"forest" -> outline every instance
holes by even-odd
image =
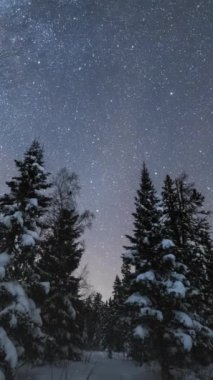
[[[213,356],[213,317],[212,313],[213,291],[213,245],[210,222],[210,212],[205,209],[204,197],[184,174],[174,179],[167,174],[160,195],[156,192],[146,164],[142,165],[140,182],[135,198],[134,222],[133,231],[126,235],[129,244],[123,247],[121,271],[114,280],[112,296],[104,302],[101,294],[93,291],[89,294],[84,272],[78,271],[86,246],[83,240],[84,230],[92,226],[93,214],[88,209],[80,214],[78,205],[79,185],[78,176],[64,167],[54,176],[45,170],[44,151],[40,143],[34,140],[21,159],[15,161],[16,175],[7,182],[8,192],[0,196],[0,355],[1,379],[12,380],[17,378],[17,369],[24,366],[40,367],[62,362],[82,362],[85,352],[105,352],[109,363],[118,354],[139,368],[158,362],[162,380],[176,379],[178,370],[195,370],[207,368],[211,365]],[[130,374],[124,379],[133,379]],[[68,378],[75,380],[76,376]],[[87,379],[94,379],[88,375]]]

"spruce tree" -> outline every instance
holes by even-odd
[[[123,256],[124,261],[130,264],[132,268],[130,276],[130,294],[126,302],[129,307],[126,314],[132,334],[130,341],[130,355],[141,364],[145,361],[158,360],[162,366],[162,379],[170,379],[169,366],[187,366],[193,362],[200,360],[201,353],[204,352],[203,358],[210,358],[212,353],[212,341],[213,333],[209,328],[200,310],[199,303],[200,296],[193,284],[190,267],[191,263],[183,258],[189,257],[188,246],[182,244],[180,249],[180,244],[185,236],[182,226],[177,223],[177,230],[174,226],[176,219],[167,220],[165,210],[170,207],[176,218],[179,218],[179,213],[175,214],[178,209],[178,199],[175,193],[175,185],[167,176],[167,186],[173,193],[168,195],[163,216],[159,207],[158,200],[145,165],[142,172],[142,179],[136,202],[136,211],[134,215],[134,236],[129,238],[133,244]],[[192,194],[195,205],[199,203],[198,195],[194,190]],[[198,220],[193,217],[190,226],[186,224],[186,231],[190,230],[191,226]],[[193,207],[189,206],[189,210],[194,211]],[[176,242],[172,241],[171,236]]]
[[[53,233],[44,243],[45,249],[40,262],[40,267],[43,273],[43,282],[51,285],[46,298],[42,307],[42,314],[45,333],[52,339],[52,351],[49,347],[49,358],[56,359],[77,359],[81,356],[79,350],[80,344],[80,340],[78,328],[76,311],[78,307],[79,297],[79,280],[72,274],[78,266],[83,252],[83,248],[78,241],[81,233],[77,225],[79,216],[72,210],[68,210],[62,209],[60,213]]]
[[[178,221],[179,216],[178,203],[177,195],[176,190],[175,183],[169,175],[167,175],[164,181],[164,184],[162,190],[162,200],[163,200],[162,204],[163,212],[162,219],[164,231],[164,235],[169,237],[173,240],[176,245],[180,245],[181,238],[179,229],[180,229]]]
[[[93,337],[92,341],[92,345],[94,349],[101,349],[102,347],[102,339],[103,341],[102,333],[103,313],[103,308],[104,304],[102,299],[102,295],[101,294],[97,292],[94,297],[93,302],[93,311],[95,318],[95,328]]]
[[[108,349],[112,351],[125,352],[127,348],[129,333],[129,325],[127,316],[128,314],[128,306],[126,303],[126,301],[130,292],[130,265],[124,261],[121,268],[122,277],[121,280],[117,274],[115,280],[113,284],[113,289],[112,296],[107,304],[106,310],[107,316],[106,321],[104,325],[105,337],[105,347],[108,343]]]
[[[124,299],[123,296],[122,282],[118,276],[117,274],[113,286],[113,295],[109,311],[110,316],[109,318],[110,322],[109,329],[111,329],[112,338],[111,341],[111,348],[115,351],[119,352],[123,351],[124,343],[123,329],[122,316]]]
[[[47,356],[51,359],[64,359],[77,360],[81,358],[82,334],[80,330],[81,320],[79,313],[82,308],[82,304],[79,293],[79,283],[80,279],[74,272],[78,268],[84,249],[84,245],[81,238],[88,220],[88,213],[80,214],[77,209],[74,192],[70,192],[70,187],[68,186],[65,191],[60,191],[60,187],[56,187],[54,190],[53,202],[52,215],[49,231],[44,240],[39,267],[42,274],[43,282],[50,285],[50,289],[42,307],[42,315],[44,323],[44,330],[49,337],[50,346],[46,346]],[[57,203],[57,194],[61,193],[60,203]],[[74,184],[74,191],[76,185]]]
[[[123,255],[124,260],[131,265],[135,266],[136,270],[140,270],[141,262],[145,253],[148,254],[152,252],[152,248],[159,242],[160,234],[159,223],[160,213],[159,200],[157,196],[147,168],[144,162],[141,176],[141,180],[139,189],[135,198],[135,207],[136,211],[132,214],[134,219],[134,228],[132,236],[128,235],[126,237],[131,242],[130,246],[125,246],[126,251]]]
[[[85,345],[87,349],[92,349],[99,350],[103,348],[103,325],[105,305],[102,299],[102,294],[98,293],[93,294],[86,298],[84,302],[84,317],[83,315],[84,323],[84,327]]]
[[[188,267],[179,260],[174,243],[168,239],[163,239],[161,244],[153,250],[152,257],[144,259],[141,268],[141,272],[134,280],[132,290],[134,291],[127,301],[132,307],[133,322],[132,357],[141,363],[147,361],[156,360],[160,362],[162,370],[162,379],[173,379],[169,369],[173,367],[190,366],[199,361],[201,352],[204,351],[207,358],[211,359],[213,339],[213,331],[209,329],[201,315],[199,308],[195,309],[191,302],[191,293],[193,289],[187,276],[189,272]]]
[[[198,241],[202,244],[204,244],[209,248],[211,245],[209,233],[210,228],[208,221],[209,212],[204,209],[204,196],[199,192],[198,192],[193,183],[187,183],[187,176],[184,174],[174,180],[174,182],[167,174],[164,184],[162,193],[163,205],[164,224],[168,233],[172,236],[174,241],[178,246],[187,244],[190,241]]]
[[[212,307],[210,294],[211,292],[211,270],[210,270],[212,259],[212,241],[210,233],[209,216],[209,212],[204,209],[204,198],[200,192],[198,192],[193,183],[187,183],[187,175],[182,175],[173,181],[168,175],[165,180],[162,194],[163,204],[163,223],[165,236],[171,236],[181,256],[183,261],[189,268],[190,273],[189,276],[190,281],[194,288],[193,293],[197,292],[200,295],[196,299],[204,314],[209,315]]]
[[[110,299],[106,301],[105,308],[105,313],[103,321],[103,345],[106,350],[107,350],[109,359],[112,359],[112,353],[114,349],[115,345],[113,325],[114,321],[113,305],[113,301],[112,298],[108,298]]]
[[[7,182],[10,192],[0,198],[0,209],[2,216],[2,224],[6,228],[2,232],[3,244],[4,248],[11,257],[10,264],[8,268],[9,277],[18,281],[22,284],[29,295],[37,298],[39,293],[40,281],[39,273],[37,269],[37,262],[38,248],[40,243],[41,231],[44,226],[42,222],[42,218],[47,211],[51,199],[44,192],[51,186],[48,182],[48,173],[45,172],[43,165],[43,151],[38,141],[35,140],[25,154],[23,160],[15,160],[16,167],[18,171],[18,176],[13,177],[11,181]]]
[[[132,273],[129,273],[129,295],[133,293],[132,284],[134,280],[141,272],[141,267],[144,261],[152,258],[153,250],[160,241],[160,204],[146,165],[144,162],[142,170],[139,189],[135,198],[135,211],[133,214],[134,222],[133,236],[126,235],[132,245],[128,246],[125,246],[126,251],[122,256],[124,263],[132,268]],[[134,309],[131,305],[125,304],[125,317],[123,320],[127,328],[129,328],[130,333],[125,336],[131,335],[134,323]],[[131,339],[130,339],[128,344],[132,345]],[[128,297],[126,294],[126,300]]]
[[[94,315],[93,304],[93,297],[94,296],[90,295],[84,300],[83,301],[83,312],[81,316],[81,318],[83,326],[83,340],[84,348],[87,349],[92,349],[92,344],[93,338],[95,331],[95,319],[96,315]]]
[[[121,297],[120,318],[121,327],[122,343],[122,348],[123,352],[128,352],[129,350],[130,331],[129,326],[128,311],[129,313],[129,305],[126,303],[127,299],[130,294],[131,286],[131,280],[132,276],[130,264],[124,260],[123,260],[121,268],[121,272],[122,276],[121,281]]]
[[[41,327],[42,323],[40,315],[40,311],[35,305],[34,301],[28,297],[25,291],[19,282],[8,278],[5,274],[11,258],[6,252],[0,253],[0,375],[2,370],[6,380],[10,380],[14,379],[17,365],[27,362],[30,363],[39,363],[40,356],[43,356],[43,345],[44,337],[41,331]]]
[[[122,280],[121,278],[122,292],[122,300],[123,298],[124,302],[129,294],[131,283],[131,271],[130,264],[127,262],[123,260],[121,268]]]
[[[43,288],[37,266],[37,260],[39,252],[40,238],[42,223],[42,218],[49,203],[49,198],[44,193],[49,187],[47,180],[48,175],[43,168],[43,152],[38,142],[34,141],[30,147],[26,152],[23,160],[15,161],[19,176],[13,177],[11,181],[7,183],[10,193],[3,195],[0,199],[0,210],[1,214],[0,227],[1,252],[9,257],[8,263],[5,268],[5,280],[8,284],[7,289],[12,294],[14,301],[12,307],[16,309],[14,318],[12,308],[8,307],[7,310],[8,314],[7,319],[8,324],[4,325],[5,323],[7,314],[2,312],[1,320],[2,326],[5,326],[7,335],[12,337],[14,344],[18,351],[18,358],[31,362],[37,360],[41,357],[44,337],[40,331],[41,321],[39,311],[36,307],[40,302],[44,294]],[[26,300],[25,305],[19,308],[19,304],[22,304],[21,299]],[[3,302],[1,306],[3,311],[6,304]]]

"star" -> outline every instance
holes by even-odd
[[[191,180],[205,196],[207,208],[212,209],[213,169],[212,143],[213,139],[212,116],[212,52],[210,48],[212,41],[212,17],[213,3],[209,0],[182,1],[175,0],[171,2],[131,0],[111,2],[87,2],[83,0],[21,1],[0,1],[1,48],[0,59],[0,161],[1,192],[6,191],[6,183],[14,173],[13,159],[20,159],[33,138],[39,138],[44,148],[46,169],[54,174],[64,166],[78,174],[81,189],[77,201],[79,209],[90,209],[95,215],[92,229],[85,234],[85,253],[82,259],[89,267],[91,284],[104,295],[105,300],[110,296],[115,275],[120,273],[122,245],[126,243],[125,235],[132,232],[132,213],[134,209],[134,198],[138,188],[142,163],[146,162],[157,191],[161,191],[162,182],[167,173],[174,177],[183,172],[188,173]],[[99,277],[98,257],[104,267],[111,268]]]

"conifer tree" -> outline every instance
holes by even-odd
[[[83,327],[83,338],[84,348],[87,349],[92,349],[92,343],[95,331],[95,320],[96,315],[94,314],[93,305],[93,297],[94,296],[90,295],[84,300],[83,301],[83,312],[81,316]]]
[[[132,294],[128,299],[128,303],[132,305],[133,323],[132,357],[142,364],[145,361],[156,360],[160,362],[162,370],[162,380],[172,379],[172,374],[168,371],[170,367],[188,366],[201,360],[200,356],[202,352],[205,352],[206,359],[210,359],[212,354],[213,334],[200,314],[200,309],[193,306],[191,302],[191,293],[193,289],[187,277],[189,272],[188,267],[178,260],[178,255],[174,243],[168,239],[163,239],[161,245],[154,250],[151,258],[144,259],[141,268],[141,273],[134,279],[132,291],[134,290]]]
[[[121,326],[122,344],[122,348],[123,352],[128,352],[129,350],[130,331],[129,326],[129,320],[128,316],[129,310],[129,306],[126,302],[131,290],[131,282],[132,276],[130,263],[125,260],[123,260],[121,268],[121,272],[122,276],[121,281],[121,286],[122,292],[121,296],[120,319]]]
[[[112,298],[108,298],[110,299],[106,301],[105,306],[105,312],[103,322],[103,345],[106,350],[107,350],[109,359],[112,359],[112,353],[114,349],[114,331],[112,327],[114,322],[113,305],[113,303]]]
[[[162,193],[163,205],[164,223],[167,228],[167,234],[169,231],[170,236],[174,236],[174,242],[178,245],[183,245],[187,243],[191,240],[195,241],[199,241],[209,247],[211,244],[209,234],[209,225],[208,220],[209,212],[204,209],[204,196],[195,188],[193,183],[187,183],[187,176],[184,174],[174,180],[174,182],[167,174],[164,184]]]
[[[121,268],[122,280],[121,278],[122,292],[122,298],[124,302],[129,294],[131,282],[131,273],[130,264],[127,262],[123,260]]]
[[[42,357],[44,336],[41,331],[42,321],[41,323],[40,310],[35,305],[34,301],[28,297],[24,289],[18,281],[12,280],[5,276],[6,272],[6,267],[9,265],[10,257],[6,252],[0,253],[0,377],[3,371],[6,380],[14,380],[17,364],[25,362],[32,363],[39,362],[40,355]]]
[[[120,279],[118,275],[115,278],[113,285],[113,291],[112,296],[106,306],[106,311],[107,317],[104,326],[105,341],[105,345],[110,351],[125,352],[129,334],[129,325],[126,318],[128,314],[128,306],[126,303],[126,301],[130,292],[130,265],[124,261],[121,268],[122,278]]]
[[[83,315],[84,322],[84,326],[85,342],[86,348],[91,349],[103,349],[103,335],[104,321],[105,305],[102,299],[102,295],[98,292],[89,296],[88,296],[84,302],[84,317]]]
[[[139,189],[135,198],[135,211],[133,214],[134,222],[133,236],[126,235],[132,245],[128,246],[125,246],[126,251],[122,256],[124,265],[129,265],[133,273],[129,273],[129,295],[126,294],[126,300],[131,293],[132,295],[132,283],[133,281],[141,271],[141,267],[144,259],[151,257],[153,250],[160,241],[160,206],[159,201],[147,168],[144,162],[142,170]],[[127,330],[131,332],[126,334],[127,338],[130,333],[131,336],[132,326],[134,323],[134,311],[131,305],[124,303],[125,317],[123,320]]]
[[[9,276],[22,284],[29,295],[37,298],[39,293],[40,281],[36,260],[40,241],[41,230],[44,226],[42,222],[42,218],[46,212],[51,199],[44,192],[51,186],[48,182],[48,173],[45,172],[43,165],[43,151],[38,141],[35,140],[25,154],[23,160],[15,161],[19,176],[13,177],[11,181],[7,182],[10,192],[0,198],[0,209],[2,217],[2,224],[6,228],[1,230],[3,234],[3,244],[4,248],[11,257],[10,264],[8,267]]]
[[[204,209],[204,197],[196,189],[192,183],[187,183],[187,175],[182,175],[173,181],[168,175],[165,180],[162,194],[163,204],[163,220],[165,236],[171,236],[177,247],[184,263],[189,266],[190,273],[189,278],[194,288],[194,292],[199,294],[197,301],[206,315],[210,313],[212,306],[209,295],[211,291],[211,277],[210,270],[212,259],[212,242],[210,234],[210,228],[208,218],[210,213]]]
[[[179,229],[178,218],[179,218],[178,203],[175,185],[175,183],[168,174],[165,179],[164,184],[162,190],[162,198],[163,214],[162,219],[163,223],[164,235],[169,237],[173,240],[176,245],[180,245],[181,238]]]
[[[127,237],[132,245],[128,246],[124,246],[127,251],[123,256],[124,260],[131,265],[135,266],[136,270],[140,270],[141,260],[143,257],[145,252],[148,253],[152,251],[152,247],[156,245],[159,241],[160,237],[159,218],[160,218],[159,204],[159,200],[157,196],[147,168],[144,162],[141,176],[141,180],[139,189],[135,198],[135,205],[136,211],[132,214],[134,219],[134,225],[133,236],[127,235]]]
[[[117,274],[113,286],[113,296],[111,302],[111,306],[109,310],[110,317],[109,318],[110,322],[109,329],[111,329],[112,338],[111,341],[111,348],[115,351],[119,352],[123,351],[124,342],[123,329],[122,316],[124,299],[123,294],[122,282],[118,276]]]
[[[103,315],[103,311],[104,303],[102,299],[102,295],[101,294],[97,292],[94,297],[93,302],[93,314],[95,317],[95,328],[93,337],[92,342],[93,348],[97,349],[97,348],[101,349],[102,347],[103,340],[102,333]]]
[[[163,380],[172,378],[169,369],[170,365],[178,366],[201,360],[201,352],[206,352],[202,357],[210,358],[212,353],[212,341],[213,333],[209,328],[200,312],[199,303],[199,292],[196,292],[190,277],[190,262],[182,259],[188,255],[187,244],[180,249],[178,245],[182,240],[185,233],[179,224],[174,228],[175,219],[166,220],[159,210],[158,200],[146,168],[143,166],[142,178],[139,195],[136,199],[136,211],[133,215],[135,219],[134,226],[134,236],[129,239],[135,245],[123,255],[123,259],[132,266],[130,284],[130,295],[127,300],[128,305],[127,320],[129,319],[132,333],[130,341],[130,355],[141,364],[145,361],[158,360],[161,364]],[[167,177],[167,186],[173,193],[168,196],[164,210],[170,207],[176,218],[180,215],[175,213],[178,208],[178,199],[175,193],[175,185]],[[198,194],[193,191],[194,205],[198,200]],[[174,237],[175,243],[169,238]],[[175,235],[180,232],[180,237]],[[186,226],[188,232],[190,226]],[[188,209],[193,210],[190,205]]]
[[[48,174],[45,173],[43,166],[43,152],[38,142],[34,141],[30,147],[26,152],[23,161],[15,161],[19,174],[6,184],[11,191],[0,198],[0,210],[1,214],[0,223],[0,236],[1,258],[8,258],[7,263],[1,267],[1,277],[5,280],[0,283],[1,295],[1,300],[0,304],[1,312],[0,320],[1,330],[1,347],[3,355],[2,361],[8,360],[8,355],[4,356],[4,347],[6,347],[2,342],[6,339],[13,352],[13,359],[16,355],[16,360],[13,360],[13,365],[18,360],[31,361],[29,362],[37,361],[41,358],[44,336],[40,331],[41,323],[40,311],[35,304],[44,293],[36,263],[40,241],[40,234],[42,226],[41,219],[45,212],[49,202],[49,199],[43,192],[48,189],[49,185],[47,181]],[[12,371],[8,377],[13,376]]]
[[[70,192],[69,187],[63,192],[61,188],[56,187],[54,199],[53,216],[49,231],[44,240],[41,258],[39,265],[43,278],[44,283],[50,284],[50,288],[48,294],[42,307],[42,315],[44,323],[44,330],[48,336],[52,339],[51,346],[47,346],[47,352],[49,359],[71,359],[76,360],[80,359],[81,354],[80,349],[82,345],[82,337],[79,328],[81,320],[79,314],[82,307],[79,292],[79,284],[80,278],[73,272],[78,268],[84,249],[84,245],[81,239],[88,217],[88,213],[80,214],[77,209],[76,205],[74,192]],[[56,203],[59,191],[61,195],[60,204]]]

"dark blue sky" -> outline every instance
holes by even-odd
[[[82,187],[80,205],[93,211],[96,215],[92,230],[86,234],[86,252],[83,262],[88,262],[91,282],[105,297],[110,295],[112,282],[121,265],[120,257],[125,233],[130,233],[132,226],[131,213],[134,209],[134,197],[138,184],[142,161],[146,161],[155,184],[159,190],[165,174],[177,175],[185,170],[206,196],[208,207],[213,208],[213,82],[212,78],[213,56],[212,42],[213,30],[213,4],[210,0],[32,0],[0,0],[0,170],[2,191],[6,179],[10,178],[14,167],[13,159],[20,156],[35,136],[44,144],[47,168],[54,172],[65,165],[79,174]]]

